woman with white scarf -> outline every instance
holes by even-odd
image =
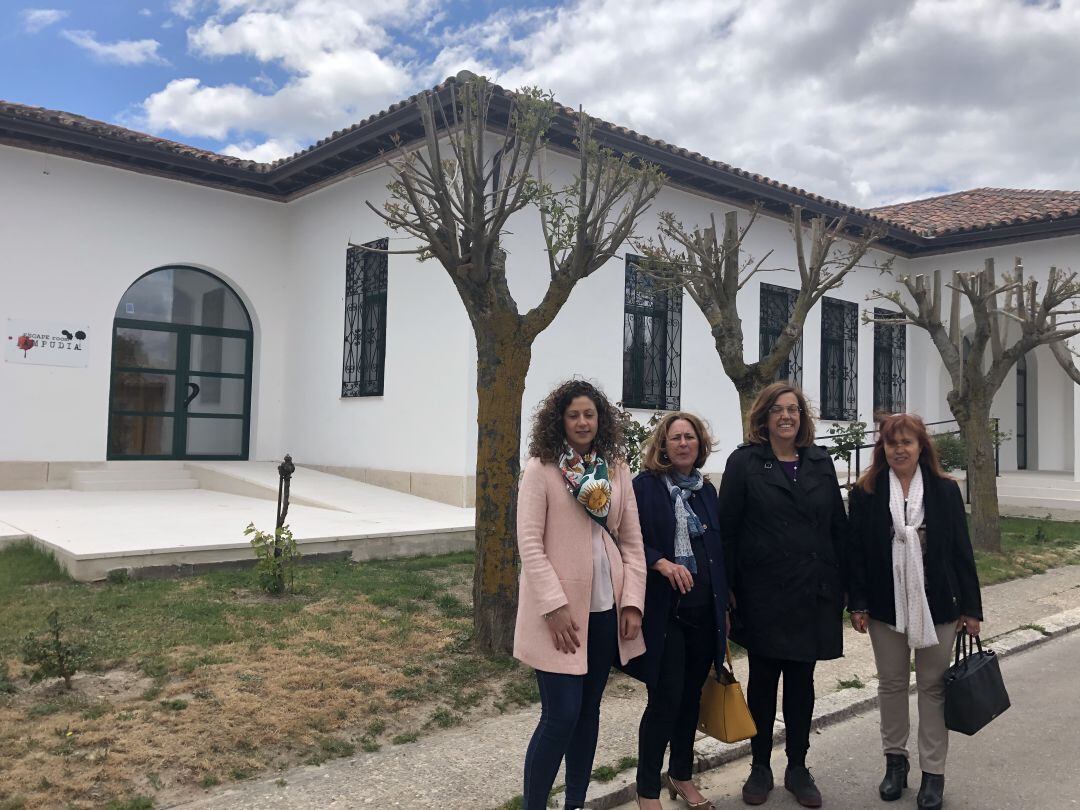
[[[919,719],[918,747],[922,779],[916,805],[923,810],[942,807],[948,735],[944,720],[944,674],[951,661],[956,632],[962,628],[972,635],[978,635],[982,617],[978,578],[968,532],[963,499],[957,483],[945,474],[923,421],[918,416],[897,413],[882,420],[870,467],[859,479],[849,498],[852,535],[849,607],[853,629],[870,634],[879,676],[879,701],[886,774],[878,789],[881,799],[889,802],[900,798],[908,777],[907,737],[909,733],[908,700],[911,655],[914,650]]]
[[[643,459],[643,470],[633,481],[648,569],[643,626],[646,653],[622,668],[648,685],[648,703],[640,722],[637,779],[638,804],[644,810],[660,810],[662,787],[666,787],[672,799],[679,795],[691,808],[713,808],[692,781],[694,758],[693,747],[702,688],[711,666],[722,666],[726,637],[727,581],[719,528],[718,500],[715,488],[701,472],[713,444],[703,420],[690,413],[676,412],[665,415],[653,432]],[[670,748],[668,773],[661,777],[666,749]]]

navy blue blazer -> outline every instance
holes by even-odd
[[[633,484],[644,543],[647,572],[645,605],[642,628],[646,654],[633,659],[622,670],[649,685],[656,685],[673,601],[677,593],[666,578],[651,568],[660,559],[674,560],[675,515],[671,498],[661,477],[646,469],[634,478]],[[694,498],[702,503],[706,514],[704,544],[708,560],[697,559],[698,566],[708,564],[710,568],[717,637],[715,660],[718,673],[724,659],[726,638],[725,615],[728,602],[727,579],[719,525],[718,500],[715,488],[707,481]]]

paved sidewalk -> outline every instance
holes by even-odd
[[[949,810],[1004,810],[1008,808],[1031,808],[1061,810],[1080,807],[1080,770],[1076,766],[1076,729],[1080,721],[1080,701],[1076,701],[1075,664],[1080,658],[1080,631],[1002,660],[1001,667],[1012,707],[973,737],[951,734],[945,780],[945,807]],[[913,723],[909,744],[911,770],[903,797],[891,805],[880,802],[877,789],[885,768],[880,749],[879,715],[870,710],[825,729],[814,737],[809,764],[828,810],[912,809],[921,780],[917,750],[917,702],[912,694],[908,711]],[[697,780],[702,791],[719,809],[744,807],[740,790],[749,770],[746,759],[702,773]],[[778,783],[763,810],[800,810],[796,799]],[[773,751],[774,778],[782,780],[785,760],[782,747]],[[665,793],[661,800],[665,810],[686,810],[687,804],[670,800]],[[633,802],[621,805],[616,810],[638,810]]]
[[[423,737],[417,742],[284,773],[285,787],[277,784],[278,776],[228,787],[182,805],[187,810],[249,810],[272,807],[305,809],[354,807],[495,809],[521,792],[521,770],[525,748],[537,720],[539,706],[534,707]],[[985,588],[983,592],[985,613],[984,636],[998,651],[1017,650],[1080,626],[1080,566],[1067,566],[1040,575]],[[847,628],[845,636],[845,658],[820,664],[816,680],[819,698],[815,714],[819,728],[872,706],[876,694],[872,682],[875,670],[868,640]],[[613,765],[623,756],[636,756],[637,728],[644,702],[644,689],[636,681],[613,675],[604,701],[596,765]],[[589,806],[606,809],[632,799],[631,771],[606,784],[593,783]],[[698,745],[699,765],[712,767],[743,755],[748,745],[727,746],[704,738]],[[836,691],[837,680],[858,678],[868,686]],[[745,661],[736,661],[736,671],[745,683]],[[1020,629],[1033,624],[1043,629]]]

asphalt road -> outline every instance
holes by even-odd
[[[1080,630],[1002,660],[1001,667],[1013,706],[972,738],[952,732],[946,776],[945,805],[946,810],[994,810],[1001,809],[1046,810],[1080,808]],[[911,703],[912,730],[909,745],[912,756],[911,787],[898,802],[882,803],[876,791],[884,769],[876,709],[813,734],[808,762],[828,808],[913,808],[920,777],[916,748],[917,712],[913,695]],[[699,786],[719,809],[741,807],[741,785],[749,771],[749,761],[744,759],[699,776]],[[773,751],[773,767],[778,783],[764,808],[796,808],[800,806],[782,786],[784,755],[781,747]],[[664,796],[664,808],[686,808]]]

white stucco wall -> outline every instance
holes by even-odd
[[[1055,470],[1073,470],[1077,438],[1072,416],[1076,386],[1061,369],[1047,347],[1039,347],[1028,355],[1028,469]],[[1037,278],[1041,297],[1050,266],[1080,269],[1080,235],[1012,244],[1001,248],[973,250],[928,257],[906,262],[907,272],[931,274],[935,270],[941,269],[944,283],[956,271],[980,271],[987,258],[993,258],[999,282],[1005,272],[1011,272],[1017,256],[1022,257],[1026,278]],[[946,400],[951,384],[934,347],[924,335],[919,335],[929,361],[923,365],[919,410],[930,418],[952,418]],[[1000,420],[1001,429],[1015,438],[1017,425],[1016,372],[1013,368],[995,399],[991,413]],[[1017,469],[1017,450],[1015,440],[1003,443],[1001,450],[1001,466],[1004,471]],[[963,329],[971,329],[970,309],[961,298]],[[942,310],[948,313],[948,298]],[[909,335],[921,330],[909,328]]]
[[[65,158],[0,145],[0,246],[0,324],[6,330],[8,318],[86,324],[91,341],[87,368],[72,368],[0,363],[0,412],[5,426],[0,431],[0,460],[104,460],[106,451],[112,320],[124,291],[145,272],[164,265],[183,264],[209,270],[228,282],[244,301],[254,319],[255,353],[251,457],[275,458],[281,447],[281,411],[285,390],[284,349],[287,300],[283,289],[286,210],[281,204]]]
[[[8,147],[0,147],[0,175],[6,179],[0,205],[0,324],[10,317],[86,324],[95,338],[87,369],[0,364],[0,411],[6,418],[0,437],[0,460],[100,460],[105,458],[112,318],[123,291],[144,272],[163,265],[184,264],[207,269],[227,281],[246,303],[255,323],[255,352],[251,457],[272,460],[289,451],[303,463],[466,476],[475,471],[475,348],[471,326],[450,280],[438,262],[418,263],[407,254],[389,257],[385,393],[379,397],[340,397],[346,246],[390,237],[392,250],[411,246],[363,204],[385,200],[388,174],[379,167],[284,204]],[[624,255],[636,249],[625,245],[619,256],[578,285],[550,328],[537,339],[523,401],[523,452],[534,406],[560,381],[576,374],[597,381],[613,400],[622,400]],[[688,296],[683,299],[681,406],[709,420],[718,450],[707,469],[718,470],[742,436],[737,396],[720,363],[705,319]],[[1072,469],[1077,450],[1071,415],[1078,406],[1073,387],[1044,348],[1029,357],[1029,468]],[[1029,271],[1044,279],[1048,265],[1077,265],[1080,236],[1020,244],[996,251],[971,251],[912,261],[896,258],[896,273],[979,268],[992,255],[1003,272],[1019,252]],[[510,287],[523,313],[542,299],[549,274],[537,214],[528,210],[511,219],[505,239]],[[922,331],[907,329],[907,407],[931,421],[951,417],[944,399],[948,384],[934,348]],[[638,236],[654,235],[660,211],[671,210],[689,227],[722,218],[728,206],[675,188],[665,188],[638,226]],[[796,267],[788,221],[762,215],[744,243],[744,255],[760,257],[772,249],[766,267]],[[776,269],[756,275],[739,295],[747,360],[758,357],[760,282],[797,287],[797,274]],[[803,341],[803,387],[816,406],[820,397],[820,305],[807,318]],[[870,422],[873,403],[873,326],[859,323],[858,417]],[[830,295],[872,310],[867,293],[894,282],[872,270],[858,270]],[[1015,432],[1015,385],[1011,377],[994,404],[1003,428]],[[574,162],[552,153],[544,161],[555,182],[568,180]],[[1015,444],[1003,451],[1003,468],[1015,467]]]
[[[474,414],[466,415],[473,384],[471,369],[475,362],[468,317],[444,269],[434,260],[418,263],[412,255],[390,255],[388,268],[384,396],[341,398],[346,253],[349,243],[362,244],[389,236],[391,250],[407,249],[414,243],[394,232],[364,204],[386,200],[387,170],[379,168],[333,185],[289,203],[288,261],[290,268],[285,292],[291,327],[286,359],[290,396],[285,412],[285,437],[294,458],[318,464],[458,475],[473,474],[468,445]]]

